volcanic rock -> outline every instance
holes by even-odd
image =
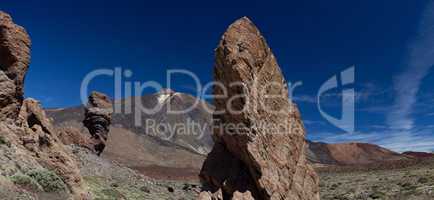
[[[27,71],[30,60],[30,39],[24,28],[13,23],[11,17],[7,14],[0,11],[0,120],[11,119],[16,119],[23,100],[23,94],[24,78]]]
[[[54,199],[87,199],[87,192],[83,185],[76,161],[72,154],[63,144],[59,142],[51,122],[46,116],[38,101],[31,99],[24,100],[23,93],[24,78],[28,68],[30,56],[30,40],[24,28],[14,24],[10,16],[5,13],[0,11],[0,133],[1,139],[8,145],[0,145],[0,199],[22,199],[14,196],[22,194],[27,195],[25,190],[13,191],[15,187],[19,187],[10,181],[12,176],[20,176],[30,172],[34,173],[45,172],[53,174],[61,180],[62,184],[66,183],[67,188],[59,187]],[[48,195],[35,193],[31,195],[38,199],[48,199],[38,195]],[[43,188],[44,192],[49,193],[51,189]]]
[[[24,129],[24,133],[21,137],[24,147],[33,154],[36,159],[41,165],[53,170],[62,177],[65,182],[72,188],[72,192],[78,194],[84,192],[81,183],[82,181],[76,161],[70,154],[71,154],[59,140],[50,120],[46,116],[45,112],[41,107],[38,101],[31,99],[24,99],[19,115],[19,122]],[[33,143],[26,143],[25,141],[36,141]]]
[[[113,110],[112,103],[110,99],[107,95],[97,92],[92,92],[88,99],[88,104],[85,110],[85,118],[83,122],[84,126],[88,129],[92,137],[94,149],[99,156],[103,151],[105,149],[106,143],[108,136],[109,128],[111,123]]]
[[[288,91],[286,82],[273,54],[262,36],[256,27],[248,18],[244,17],[233,23],[224,34],[216,50],[214,74],[215,81],[222,84],[214,86],[215,104],[214,122],[216,122],[213,136],[216,144],[204,163],[200,177],[205,186],[199,199],[263,199],[312,200],[319,199],[318,177],[306,160],[305,153],[305,132],[298,109],[288,98]]]

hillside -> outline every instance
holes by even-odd
[[[386,149],[376,145],[364,143],[352,143],[330,144],[318,142],[312,142],[308,141],[309,146],[308,153],[308,158],[312,163],[328,165],[363,165],[370,164],[393,161],[402,160],[406,160],[410,159],[408,156]]]

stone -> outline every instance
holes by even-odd
[[[213,137],[216,144],[204,163],[200,176],[204,186],[200,199],[218,199],[313,200],[319,199],[318,177],[311,166],[307,163],[305,155],[305,130],[297,106],[288,99],[288,91],[286,82],[274,56],[260,32],[248,18],[244,17],[233,23],[224,34],[216,50],[214,73],[215,82],[222,84],[214,86],[214,102],[215,108],[214,117],[215,127]]]
[[[88,133],[84,133],[85,131],[78,128],[73,126],[59,126],[55,128],[59,139],[65,145],[77,145],[84,148],[91,150],[93,150],[92,142],[89,134]]]
[[[111,123],[113,110],[113,105],[110,99],[107,95],[97,92],[92,92],[88,99],[88,104],[85,109],[85,118],[83,122],[84,126],[88,129],[90,134],[91,134],[93,146],[96,153],[99,155],[104,151],[108,137],[109,129]]]
[[[31,43],[28,35],[24,28],[15,24],[10,16],[6,13],[0,11],[0,120],[12,119],[12,120],[16,119],[23,100],[23,94],[24,80],[30,61],[30,47]]]
[[[79,196],[86,193],[84,188],[77,163],[75,159],[58,138],[51,122],[46,116],[45,111],[41,108],[40,103],[36,100],[28,98],[24,100],[18,118],[18,124],[25,130],[20,134],[22,143],[28,151],[29,150],[36,160],[43,166],[55,171],[70,188],[72,193]],[[35,141],[33,142],[27,142],[29,141]]]

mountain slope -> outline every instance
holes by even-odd
[[[166,89],[154,94],[138,97],[137,106],[135,97],[125,99],[115,102],[116,106],[122,108],[121,112],[114,112],[112,121],[113,127],[119,127],[130,131],[139,135],[147,135],[150,139],[163,145],[176,146],[202,155],[206,155],[212,147],[211,128],[212,117],[211,113],[206,110],[211,107],[206,102],[200,101],[195,107],[196,98],[190,95],[171,91]],[[47,113],[49,117],[53,118],[54,124],[61,126],[70,126],[82,128],[81,122],[84,118],[84,109],[81,105],[76,107],[60,109],[47,109]],[[144,108],[148,109],[155,108],[159,108],[157,112],[150,114],[143,112]],[[170,111],[178,112],[190,108],[194,108],[185,113],[171,113]]]
[[[416,158],[432,158],[434,157],[434,153],[420,152],[406,151],[408,152],[404,152],[401,154],[409,156]]]
[[[138,103],[135,103],[135,97],[121,100],[114,103],[122,109],[122,113],[113,113],[112,126],[109,135],[107,146],[102,156],[121,163],[151,176],[174,179],[181,178],[196,178],[203,160],[212,147],[213,143],[211,137],[211,114],[206,110],[205,106],[210,106],[205,102],[200,102],[200,105],[185,113],[171,113],[168,111],[180,111],[195,105],[196,98],[187,94],[179,93],[168,90],[163,90],[157,93],[140,97]],[[47,113],[57,127],[64,130],[73,129],[87,137],[89,134],[87,129],[83,127],[82,121],[84,118],[84,107],[78,105],[77,107],[58,109],[47,109]],[[140,112],[141,116],[129,111],[141,110],[143,108],[152,108],[159,107],[158,112],[151,114]],[[165,173],[160,173],[163,168]]]
[[[364,143],[351,143],[331,144],[316,142],[312,142],[308,141],[308,157],[309,161],[319,164],[334,165],[353,165],[368,164],[391,161],[402,160],[409,159],[408,156],[397,153],[381,147],[376,145]]]
[[[138,97],[140,105],[136,105],[134,97],[114,102],[122,108],[122,113],[114,113],[113,118],[113,125],[109,135],[109,139],[107,148],[103,155],[108,158],[123,163],[144,173],[157,173],[162,169],[170,176],[176,177],[176,173],[183,172],[183,176],[195,176],[199,169],[206,155],[213,146],[213,142],[211,138],[211,125],[212,121],[211,106],[205,102],[200,101],[198,106],[186,113],[178,114],[168,113],[169,109],[179,111],[187,108],[195,104],[196,98],[190,95],[169,90],[163,90],[157,93]],[[308,141],[307,158],[311,163],[323,165],[360,165],[391,161],[410,159],[410,156],[400,154],[372,144],[360,143],[329,144],[325,143]],[[87,130],[83,127],[81,122],[84,117],[84,108],[79,106],[74,108],[56,109],[50,109],[46,111],[57,126],[78,128],[82,133],[87,134]],[[151,114],[141,112],[141,116],[129,111],[143,108],[152,108],[160,105],[158,112]],[[176,125],[192,126],[192,124],[198,127],[185,130]],[[169,125],[169,129],[152,127],[156,124]],[[169,172],[175,172],[171,176]],[[171,130],[174,126],[178,128]],[[140,120],[136,121],[137,116]]]

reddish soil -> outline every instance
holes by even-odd
[[[196,182],[199,181],[198,175],[200,171],[200,169],[185,168],[174,168],[159,166],[157,166],[153,165],[155,166],[139,167],[130,167],[135,170],[136,170],[146,176],[149,177],[160,180],[164,180],[183,181],[192,181]]]

